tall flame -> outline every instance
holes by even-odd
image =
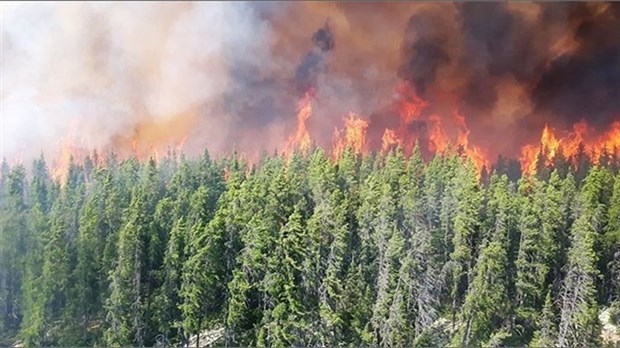
[[[442,126],[441,118],[435,114],[429,118],[429,120],[431,123],[431,127],[429,133],[429,137],[430,141],[429,146],[432,151],[437,152],[444,152],[447,148],[449,143],[449,139],[444,130]]]
[[[459,109],[459,103],[455,101],[451,112],[442,111],[442,108],[431,108],[429,102],[416,95],[412,89],[405,85],[396,89],[400,96],[396,103],[398,120],[395,125],[382,129],[381,150],[384,153],[397,146],[402,146],[405,151],[411,151],[415,142],[419,142],[423,150],[438,153],[446,152],[451,144],[456,145],[460,153],[472,160],[480,173],[482,167],[489,164],[487,150],[477,146],[471,142],[467,120]],[[539,156],[541,155],[545,165],[551,165],[556,157],[561,153],[569,159],[584,148],[595,163],[604,152],[620,154],[620,121],[614,122],[604,134],[593,134],[587,122],[583,120],[573,125],[572,130],[561,134],[548,124],[542,129],[539,144],[522,146],[520,156],[523,171],[526,175],[535,173]],[[155,127],[139,129],[130,137],[122,139],[120,158],[132,156],[140,160],[151,158],[160,161],[164,152],[163,141],[173,141],[173,149],[180,154],[187,139],[187,131],[179,141],[178,133],[168,138],[164,130],[169,124],[163,124]],[[344,118],[343,127],[334,129],[332,155],[336,160],[348,149],[357,154],[370,152],[370,144],[366,139],[368,131],[373,124],[368,120],[355,113],[351,112]],[[52,163],[51,175],[60,182],[65,182],[72,159],[77,162],[84,159],[88,153],[79,132],[80,128],[77,123],[71,125],[71,130],[59,143],[59,154]],[[307,153],[312,143],[307,124],[313,112],[314,91],[311,87],[298,102],[296,110],[296,129],[284,143],[283,152],[288,155],[297,150]],[[94,149],[99,152],[97,157],[92,159],[99,165],[104,165],[105,149]]]
[[[561,152],[565,157],[569,158],[576,155],[580,150],[580,144],[584,146],[586,151],[591,155],[594,162],[598,160],[597,156],[601,154],[605,151],[612,153],[619,153],[620,149],[620,122],[617,121],[613,123],[608,131],[598,136],[586,138],[586,134],[590,131],[587,121],[583,120],[574,125],[572,131],[561,137],[550,127],[546,124],[541,134],[540,143],[537,145],[527,145],[522,148],[520,157],[523,171],[528,174],[532,174],[536,172],[538,156],[542,154],[544,160],[546,165],[550,165],[557,155]]]
[[[390,149],[401,144],[401,143],[394,130],[392,129],[386,128],[383,134],[382,139],[382,152],[386,152]]]
[[[290,155],[294,150],[298,149],[304,152],[308,151],[311,143],[310,136],[307,130],[306,123],[312,112],[312,108],[311,101],[312,103],[313,90],[308,90],[299,102],[297,108],[297,126],[296,131],[288,140],[284,150],[285,154]]]
[[[345,120],[345,124],[344,129],[340,131],[336,128],[334,136],[334,142],[333,155],[336,159],[340,157],[348,147],[356,154],[366,151],[366,133],[368,126],[368,121],[362,119],[352,111]]]
[[[470,131],[466,124],[465,118],[457,109],[454,113],[456,122],[459,128],[458,131],[458,144],[463,150],[467,156],[473,161],[476,166],[477,170],[480,172],[483,166],[487,164],[487,157],[483,150],[476,146],[469,143],[469,137]]]
[[[69,168],[72,161],[77,161],[85,155],[85,150],[77,146],[82,143],[78,136],[78,127],[77,120],[73,120],[69,125],[70,130],[65,137],[61,138],[59,142],[60,153],[54,162],[52,162],[50,173],[53,178],[61,183],[65,181],[69,172]]]
[[[617,154],[620,150],[620,121],[618,121],[613,123],[609,130],[604,134],[603,139],[599,145],[599,149],[606,149],[610,151],[614,151]]]

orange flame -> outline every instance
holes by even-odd
[[[469,145],[469,137],[470,131],[466,125],[465,118],[457,109],[454,114],[457,125],[459,127],[458,140],[458,145],[462,147],[466,155],[471,159],[472,159],[479,173],[481,171],[483,166],[487,164],[486,155],[483,150],[478,147],[474,145]]]
[[[617,121],[612,124],[610,128],[603,136],[603,140],[599,144],[598,148],[600,149],[599,151],[603,149],[607,149],[609,151],[613,151],[617,153],[620,152],[620,121]]]
[[[311,104],[313,92],[311,89],[310,91],[306,92],[304,97],[299,102],[297,108],[297,128],[295,133],[289,139],[284,149],[285,154],[290,155],[296,148],[303,152],[307,152],[311,143],[309,134],[306,127],[306,122],[312,113],[312,108]]]
[[[583,144],[588,152],[592,155],[592,160],[596,163],[599,155],[605,151],[618,153],[620,149],[620,122],[617,121],[613,123],[608,131],[594,138],[585,138],[590,129],[586,121],[582,120],[574,125],[572,131],[562,137],[558,137],[553,129],[546,125],[543,129],[539,145],[527,145],[522,148],[520,159],[524,173],[533,174],[536,172],[537,162],[539,154],[542,154],[545,161],[545,165],[551,165],[556,156],[561,152],[568,158],[572,157],[578,153],[580,145]]]
[[[449,143],[449,139],[444,130],[442,126],[440,116],[434,115],[429,118],[431,122],[431,128],[429,132],[429,141],[430,139],[429,147],[432,151],[437,152],[444,152],[447,148]]]
[[[77,133],[78,125],[75,119],[70,125],[70,130],[66,136],[59,141],[60,153],[54,162],[52,162],[50,173],[53,179],[62,183],[66,180],[69,170],[70,165],[72,161],[77,161],[85,156],[85,151],[78,146],[81,142]]]
[[[409,124],[413,121],[419,118],[422,112],[425,108],[429,106],[429,103],[423,100],[416,96],[413,96],[407,99],[402,99],[400,107],[401,119],[404,124]]]
[[[345,149],[350,148],[354,153],[359,154],[366,150],[366,133],[368,126],[368,121],[362,119],[356,114],[351,112],[345,120],[345,126],[343,131],[335,130],[334,139],[333,157],[338,158],[344,153]]]
[[[411,151],[414,143],[422,140],[421,146],[422,151],[445,152],[451,143],[457,145],[462,153],[473,161],[479,171],[489,163],[486,149],[474,145],[470,140],[471,133],[464,116],[460,113],[458,100],[448,98],[445,105],[431,107],[430,103],[417,95],[414,89],[408,83],[396,86],[399,97],[389,110],[396,112],[397,119],[389,120],[389,128],[372,130],[383,131],[381,151],[385,152],[397,146],[402,146],[405,152]],[[589,124],[585,120],[575,124],[570,132],[560,134],[547,124],[542,130],[539,144],[527,145],[521,148],[520,159],[524,173],[531,174],[536,171],[536,162],[539,154],[543,154],[546,165],[551,165],[555,157],[562,153],[568,158],[580,152],[580,144],[584,144],[595,162],[601,153],[620,150],[620,121],[613,123],[607,132],[598,135],[590,134]],[[160,161],[165,148],[161,146],[166,140],[178,153],[182,152],[193,123],[191,121],[179,125],[171,137],[169,130],[186,117],[179,115],[168,122],[146,123],[135,128],[131,136],[123,137],[112,145],[123,150],[121,157],[133,155],[141,161],[151,158]],[[370,144],[366,138],[371,126],[370,121],[363,119],[357,114],[350,112],[344,119],[343,127],[334,130],[332,156],[339,159],[347,148],[357,154],[368,152]],[[311,139],[307,126],[313,111],[314,90],[310,88],[299,101],[296,108],[297,126],[281,147],[286,157],[296,150],[307,153],[310,148]],[[72,157],[76,161],[84,160],[85,150],[78,132],[79,128],[76,124],[71,127],[72,131],[59,143],[60,152],[52,166],[51,174],[56,180],[65,181]],[[104,163],[104,156],[95,159],[95,163]],[[184,135],[180,141],[174,141],[179,139],[179,135]]]
[[[391,129],[387,128],[386,128],[382,137],[382,152],[385,152],[392,148],[401,144],[400,140],[396,135],[395,131]]]

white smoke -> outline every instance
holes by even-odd
[[[235,126],[225,121],[230,118],[223,114],[220,102],[222,94],[233,82],[228,74],[232,63],[248,58],[265,65],[269,60],[269,29],[247,4],[209,2],[187,3],[116,2],[92,3],[2,3],[2,60],[1,65],[2,141],[3,157],[22,156],[28,159],[46,149],[55,149],[60,139],[73,132],[79,134],[78,145],[91,149],[110,146],[116,137],[130,137],[139,123],[172,121],[171,128],[175,123],[175,117],[191,115],[195,124],[190,127],[196,137],[216,148],[225,141],[228,129]]]

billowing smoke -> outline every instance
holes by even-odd
[[[472,132],[472,138],[485,147],[490,147],[504,153],[515,153],[524,138],[534,141],[545,123],[564,129],[585,118],[590,125],[602,129],[620,116],[620,4],[594,3],[550,3],[459,3],[452,6],[441,4],[418,11],[410,17],[405,32],[399,76],[412,84],[419,95],[440,105],[456,101],[466,116]]]
[[[316,92],[308,127],[314,142],[329,146],[334,128],[342,126],[342,119],[350,110],[370,120],[369,136],[379,138],[386,127],[397,127],[394,104],[412,93],[430,102],[424,113],[443,115],[457,107],[466,118],[472,142],[495,153],[515,155],[525,142],[534,142],[545,122],[567,130],[578,120],[586,118],[591,126],[602,129],[620,115],[620,5],[611,3],[249,3],[20,3],[2,4],[2,156],[29,159],[43,151],[53,156],[60,140],[73,135],[79,147],[124,149],[185,140],[185,152],[194,153],[205,147],[218,154],[236,148],[253,156],[262,151],[278,150],[296,127],[295,104],[309,88]],[[396,87],[405,83],[410,86],[405,94]],[[424,123],[411,125],[424,128]]]
[[[296,70],[295,80],[296,78],[298,92],[304,93],[317,84],[317,78],[324,68],[324,55],[334,47],[334,39],[329,27],[328,22],[326,22],[324,27],[319,29],[313,34],[312,39],[315,47],[308,53],[304,57],[302,62]]]
[[[262,75],[270,72],[269,25],[257,17],[250,5],[239,3],[199,3],[19,3],[2,5],[2,140],[4,155],[16,154],[36,155],[45,149],[58,148],[58,141],[69,134],[77,133],[77,145],[89,148],[122,147],[137,139],[141,146],[187,138],[188,143],[200,147],[207,145],[216,150],[226,149],[231,142],[229,134],[237,129],[241,123],[225,104],[227,92],[246,87],[235,75],[240,68],[250,69],[260,67]]]

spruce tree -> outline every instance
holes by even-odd
[[[610,218],[603,237],[603,243],[604,250],[603,257],[608,271],[604,274],[605,278],[605,286],[604,290],[609,300],[620,300],[620,176],[616,174],[615,182],[613,188],[613,194],[608,205],[609,209],[608,216]]]
[[[537,324],[538,329],[534,332],[532,340],[529,345],[531,347],[550,347],[554,346],[557,339],[557,328],[556,315],[553,301],[551,295],[551,291],[548,291],[545,300],[541,315],[539,317]]]
[[[467,346],[471,344],[478,345],[488,340],[495,331],[499,329],[505,320],[510,309],[507,301],[508,275],[508,270],[506,266],[508,262],[508,243],[510,204],[508,194],[507,176],[503,176],[493,192],[494,198],[498,203],[494,227],[489,240],[482,247],[474,269],[472,270],[473,276],[461,312],[462,321],[464,325],[456,336],[458,340],[453,343]]]
[[[600,324],[598,320],[597,290],[594,283],[599,274],[596,264],[598,260],[594,247],[603,213],[600,197],[603,188],[602,174],[599,168],[594,167],[585,179],[577,201],[576,218],[571,230],[571,244],[568,256],[567,272],[564,279],[561,297],[561,317],[559,328],[557,344],[561,346],[591,346],[600,344]]]
[[[0,339],[6,334],[12,336],[18,330],[22,314],[22,285],[24,256],[28,241],[26,231],[27,223],[26,218],[27,214],[26,195],[27,184],[25,168],[21,165],[17,165],[9,171],[2,194],[3,195],[0,208],[1,216],[0,225],[0,333]]]
[[[450,260],[453,265],[452,276],[452,285],[451,294],[453,302],[451,310],[455,311],[463,298],[466,290],[471,282],[473,265],[475,259],[476,235],[478,233],[479,219],[479,211],[481,204],[481,197],[475,170],[472,163],[469,161],[464,165],[459,167],[456,175],[453,179],[453,186],[456,202],[456,209],[454,219],[454,235],[452,240],[453,250],[450,254]]]

